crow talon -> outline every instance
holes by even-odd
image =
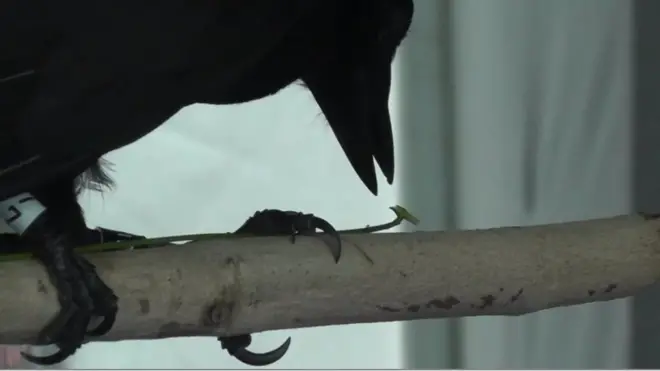
[[[97,275],[94,265],[73,251],[73,245],[67,235],[51,229],[52,224],[48,218],[43,218],[34,229],[34,235],[40,237],[27,239],[34,247],[34,255],[46,268],[50,279],[57,291],[61,310],[39,334],[36,340],[37,345],[56,345],[59,349],[56,353],[43,357],[23,353],[24,359],[39,365],[52,365],[61,362],[74,353],[85,341],[86,335],[100,336],[108,332],[114,323],[117,311],[117,298],[112,291]],[[103,319],[102,323],[89,332],[88,328],[96,316]]]
[[[57,364],[62,362],[77,351],[80,346],[74,346],[69,348],[69,350],[60,350],[53,354],[52,355],[40,357],[31,355],[24,352],[21,352],[22,357],[29,362],[35,364],[42,366],[49,366]]]
[[[76,352],[82,344],[84,340],[86,328],[91,318],[89,314],[89,307],[84,309],[75,303],[75,301],[63,301],[61,311],[52,322],[41,331],[37,338],[37,344],[42,345],[55,344],[59,349],[56,353],[46,356],[36,356],[22,352],[22,356],[28,361],[35,364],[44,366],[53,365],[61,362]],[[59,282],[60,289],[67,294],[71,294],[75,291],[85,291],[82,287],[73,288],[72,286],[65,288],[63,283]]]
[[[78,255],[74,255],[73,258],[80,270],[81,275],[87,286],[93,303],[104,303],[101,305],[96,305],[92,314],[97,318],[101,318],[100,323],[96,324],[95,328],[91,330],[87,329],[87,335],[95,337],[105,335],[112,327],[116,319],[116,315],[118,310],[117,305],[118,298],[108,286],[100,279],[96,273],[94,265],[85,259]]]
[[[292,212],[286,212],[291,221],[293,227],[294,233],[292,236],[292,243],[295,243],[295,236],[300,235],[312,236],[316,234],[317,228],[334,239],[332,242],[326,242],[336,263],[339,261],[341,254],[341,240],[338,232],[330,223],[323,219],[312,214],[307,214]]]
[[[264,353],[255,353],[246,349],[251,343],[251,335],[237,335],[239,336],[222,337],[218,337],[223,349],[226,349],[228,353],[243,363],[252,366],[264,366],[272,364],[281,359],[287,352],[291,342],[291,338],[287,338],[287,340],[277,348],[271,351]]]
[[[341,254],[341,239],[339,234],[337,230],[328,222],[326,220],[312,215],[312,232],[316,229],[320,230],[325,234],[333,238],[333,242],[327,242],[327,244],[331,250],[331,251],[336,263],[339,261]]]
[[[288,235],[294,244],[297,235],[314,235],[319,228],[323,233],[331,234],[336,240],[336,244],[329,244],[336,263],[341,255],[341,242],[338,232],[326,221],[311,214],[305,214],[298,212],[267,209],[256,213],[233,233],[241,235],[271,236],[278,235]],[[285,355],[291,343],[290,337],[284,343],[274,350],[264,353],[255,353],[246,349],[251,343],[251,335],[240,335],[228,337],[218,337],[223,349],[242,363],[253,366],[263,366],[275,363]]]

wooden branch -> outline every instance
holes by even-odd
[[[315,237],[300,237],[293,246],[288,238],[235,238],[142,250],[90,254],[89,258],[98,268],[102,277],[116,292],[120,299],[120,312],[114,328],[103,340],[144,339],[198,335],[206,336],[325,325],[484,315],[519,315],[553,307],[626,297],[660,279],[660,220],[638,216],[623,216],[613,218],[553,225],[476,231],[348,235],[343,236],[344,254],[339,264],[335,264],[322,240]],[[37,332],[58,310],[55,292],[42,268],[34,261],[1,262],[0,344],[29,344]]]

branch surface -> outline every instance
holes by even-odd
[[[342,235],[344,250],[340,263],[335,265],[321,237],[299,237],[294,245],[286,237],[220,239],[151,249],[90,254],[88,259],[97,266],[101,276],[119,295],[120,312],[113,330],[100,340],[148,339],[185,336],[212,336],[292,328],[357,323],[487,315],[518,315],[560,306],[613,299],[628,296],[660,280],[660,220],[636,215],[532,227],[514,227],[475,231],[357,234]],[[55,291],[42,267],[34,260],[0,262],[0,344],[28,344],[58,309]]]

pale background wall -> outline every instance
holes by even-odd
[[[417,159],[424,166],[441,168],[445,175],[441,188],[444,207],[436,210],[434,224],[428,227],[469,228],[533,224],[605,216],[628,212],[631,208],[630,145],[632,127],[630,122],[631,48],[631,1],[603,0],[583,1],[501,0],[495,1],[462,0],[458,1],[418,1],[426,10],[417,19],[433,30],[422,39],[412,40],[409,54],[401,56],[408,68],[402,79],[409,90],[434,91],[441,103],[434,108],[410,93],[402,109],[419,118],[430,114],[442,128],[430,127],[418,138],[426,138],[435,154]],[[526,368],[624,368],[629,360],[629,301],[620,300],[616,302],[553,310],[517,318],[484,317],[463,320],[427,321],[406,326],[407,359],[412,367]],[[405,204],[416,210],[413,205],[423,205],[430,196],[412,185],[403,187]],[[439,79],[424,77],[422,71],[440,69]],[[437,139],[438,129],[455,140]],[[432,45],[439,45],[440,52],[428,53]],[[451,155],[449,164],[438,159]],[[431,87],[429,81],[439,81],[439,86]]]
[[[628,212],[631,207],[630,153],[631,123],[630,118],[630,78],[631,2],[615,0],[562,1],[509,1],[481,2],[468,0],[455,3],[456,35],[457,117],[460,203],[459,210],[460,228],[470,228],[509,224],[524,225],[609,216]],[[516,318],[477,318],[463,321],[463,359],[465,367],[625,368],[628,363],[629,322],[629,302],[620,301],[558,309]]]
[[[372,197],[355,176],[310,96],[296,86],[266,100],[233,107],[190,106],[154,133],[135,144],[112,154],[119,188],[115,193],[84,199],[90,222],[152,235],[232,230],[257,209],[272,207],[299,209],[323,216],[341,228],[379,222],[390,217],[387,206],[400,202],[424,220],[419,229],[467,228],[533,224],[598,217],[629,212],[632,208],[631,173],[632,1],[622,0],[459,0],[419,0],[412,31],[397,64],[392,107],[394,111],[397,140],[397,182],[395,188],[383,187],[379,198]],[[630,304],[625,299],[614,302],[548,311],[518,318],[485,317],[464,320],[349,326],[257,334],[255,344],[265,350],[292,334],[292,351],[276,368],[329,367],[341,368],[452,367],[481,368],[624,368],[630,363]],[[79,368],[189,368],[238,367],[211,338],[86,345],[66,366]],[[177,210],[185,206],[199,209],[190,219],[179,220]]]
[[[660,155],[658,143],[660,143],[660,106],[657,101],[660,96],[660,75],[657,70],[660,65],[660,52],[657,35],[660,34],[660,2],[649,0],[635,0],[634,5],[634,48],[633,52],[635,97],[633,107],[634,138],[633,142],[634,152],[633,180],[635,185],[633,202],[637,210],[654,212],[660,209],[660,178],[657,173],[660,168]],[[658,315],[660,287],[656,287],[638,295],[633,299],[632,318],[631,367],[636,368],[660,368],[660,355],[657,350],[660,339],[660,319]]]

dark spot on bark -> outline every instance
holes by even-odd
[[[221,323],[223,318],[222,310],[216,305],[211,305],[206,311],[203,322],[205,326],[215,326]]]
[[[43,281],[42,280],[38,280],[37,283],[37,291],[40,293],[47,294],[48,292],[48,291]]]
[[[139,299],[138,302],[140,309],[140,313],[144,315],[148,314],[150,311],[150,302],[146,299]]]
[[[207,307],[205,311],[205,315],[202,322],[208,326],[221,326],[226,325],[231,322],[231,318],[233,314],[235,303],[221,300],[217,300]]]
[[[660,218],[660,214],[658,213],[648,213],[640,212],[639,215],[640,215],[646,220],[651,220]]]
[[[493,306],[494,302],[496,301],[496,297],[490,294],[480,297],[481,303],[482,304],[477,307],[479,309],[485,309],[485,308]]]
[[[300,318],[296,317],[293,318],[293,322],[294,324],[298,324],[302,323],[302,320]]]
[[[607,293],[609,293],[613,291],[617,286],[616,284],[610,284],[605,288],[604,292]]]
[[[516,301],[520,298],[523,293],[523,289],[522,288],[518,290],[518,292],[511,297],[510,302],[512,303]]]
[[[427,308],[432,309],[432,308],[439,309],[450,309],[456,305],[460,303],[460,302],[456,297],[449,295],[451,296],[448,296],[444,299],[434,299],[429,301],[426,305]]]
[[[402,310],[400,309],[399,309],[387,306],[382,306],[378,305],[380,306],[376,306],[379,310],[387,312],[399,312]]]
[[[416,313],[423,309],[450,309],[461,302],[455,297],[450,295],[443,299],[433,299],[422,305],[418,304],[414,304],[402,303],[403,308],[396,308],[388,306],[377,306],[378,310],[389,312],[400,312],[405,310],[409,312]]]
[[[588,294],[589,296],[593,296],[594,295],[596,291],[594,290],[590,290],[592,289],[588,290]]]
[[[258,307],[261,302],[261,300],[255,298],[255,294],[253,293],[251,293],[247,304],[248,307],[254,307],[254,308]]]
[[[504,288],[499,288],[499,291],[502,292],[504,291]]]
[[[401,271],[399,271],[399,275],[404,278],[408,277],[408,276],[405,272]]]

